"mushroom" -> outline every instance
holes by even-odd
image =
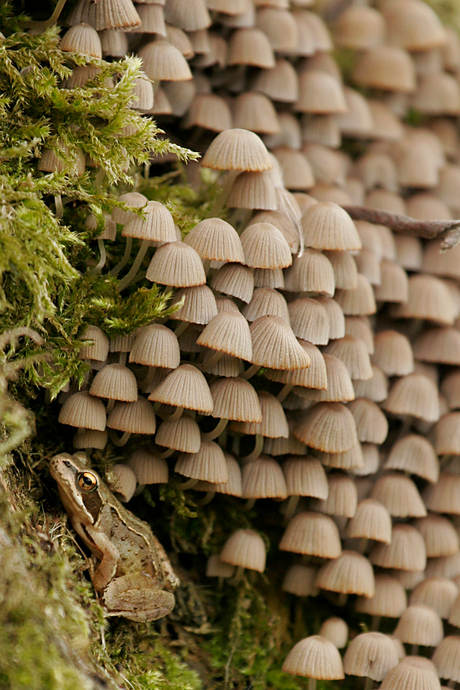
[[[308,685],[309,690],[316,690],[316,679],[325,680],[338,680],[344,678],[342,662],[340,655],[334,644],[324,637],[317,635],[306,638],[297,643],[290,651],[283,664],[282,670],[293,675],[298,675],[310,678]]]
[[[254,570],[258,572],[264,572],[266,560],[266,551],[264,541],[260,535],[253,530],[247,529],[240,529],[232,534],[226,542],[220,555],[221,561],[238,567],[231,584],[238,584],[241,580],[245,569]]]

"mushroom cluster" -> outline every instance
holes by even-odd
[[[325,621],[319,633],[298,642],[285,660],[284,671],[316,679],[340,679],[347,673],[383,683],[382,688],[440,687],[439,678],[460,682],[460,635],[443,636],[446,624],[460,628],[460,247],[441,253],[440,239],[421,240],[417,221],[452,220],[460,211],[460,137],[456,118],[460,113],[460,40],[422,0],[383,0],[377,7],[359,2],[342,8],[330,29],[310,0],[174,0],[141,3],[79,0],[68,19],[72,26],[62,39],[62,48],[110,58],[134,51],[142,58],[146,78],[140,78],[132,106],[165,122],[165,128],[183,127],[223,188],[211,213],[182,239],[167,208],[134,192],[123,198],[127,205],[144,209],[143,216],[118,209],[107,220],[107,231],[139,242],[139,254],[120,284],[124,290],[138,274],[147,251],[152,252],[145,279],[172,288],[178,309],[169,320],[110,341],[96,326],[87,329],[80,355],[92,368],[84,389],[64,394],[59,421],[76,428],[75,449],[103,448],[108,441],[126,447],[126,463],[116,466],[119,493],[128,501],[138,486],[171,481],[177,489],[194,491],[203,505],[222,493],[249,509],[256,500],[269,499],[286,529],[278,546],[287,556],[283,589],[294,597],[315,597],[322,590],[369,618],[371,630],[353,638],[342,660],[337,650],[347,643],[348,629],[343,619]],[[207,575],[239,582],[244,570],[265,571],[265,542],[257,531],[246,529],[231,533],[222,550],[208,561]],[[412,234],[391,231],[384,212],[412,217]],[[347,86],[331,50],[353,56]],[[354,220],[344,207],[373,208],[373,221]],[[378,632],[381,617],[395,620],[394,637]],[[91,68],[77,68],[68,87],[92,76]],[[432,662],[418,654],[418,647],[435,649]],[[414,126],[417,112],[424,126]]]

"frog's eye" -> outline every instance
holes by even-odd
[[[93,473],[88,471],[85,471],[78,474],[77,479],[77,484],[79,488],[82,492],[88,493],[95,490],[98,486],[98,482],[97,478]]]

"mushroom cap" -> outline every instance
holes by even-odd
[[[358,501],[356,484],[352,478],[340,473],[328,474],[328,496],[324,499],[317,501],[317,506],[320,511],[331,515],[342,516],[349,518],[353,517],[356,511]]]
[[[271,169],[273,165],[268,152],[260,137],[253,132],[243,129],[229,129],[218,134],[207,150],[202,160],[202,166],[220,170],[262,171]]]
[[[221,562],[219,554],[214,554],[209,557],[207,562],[206,571],[206,577],[218,577],[229,578],[234,575],[235,567],[229,564]]]
[[[370,315],[376,313],[376,305],[372,287],[368,279],[362,274],[358,272],[358,287],[354,290],[336,290],[335,298],[345,315]]]
[[[82,449],[93,448],[101,450],[104,449],[108,441],[108,431],[106,430],[102,431],[79,428],[74,435],[72,441],[75,449]],[[105,407],[104,412],[105,414]]]
[[[425,319],[441,325],[452,325],[456,317],[457,310],[453,298],[446,285],[442,280],[433,276],[422,274],[414,275],[409,278],[409,293],[407,303],[396,305],[392,310],[392,315],[397,318],[414,318]]]
[[[103,432],[106,427],[106,410],[102,401],[92,396],[86,391],[80,391],[69,396],[65,401],[59,413],[58,420],[61,424],[66,424],[75,427]]]
[[[91,325],[86,328],[80,339],[93,341],[93,343],[89,345],[84,345],[80,348],[79,355],[80,359],[89,359],[102,362],[106,360],[109,352],[109,340],[103,331],[96,326]]]
[[[348,635],[349,631],[347,623],[342,619],[337,617],[332,617],[327,619],[323,622],[319,631],[319,634],[329,640],[339,649],[340,649],[346,646],[348,639]]]
[[[154,434],[156,429],[156,421],[153,407],[146,399],[139,396],[136,402],[117,402],[108,416],[107,421],[107,427],[121,431],[130,433],[143,434]]]
[[[414,368],[414,363],[412,347],[407,337],[393,330],[385,330],[376,334],[374,338],[374,353],[371,360],[380,367],[387,376],[403,376],[412,373]]]
[[[371,539],[381,542],[387,543],[391,543],[391,536],[392,526],[390,514],[384,505],[376,499],[368,498],[359,502],[354,516],[352,517],[347,526],[347,536],[352,538]]]
[[[453,327],[449,327],[429,329],[416,338],[414,345],[414,354],[417,360],[458,366],[460,363],[460,332]]]
[[[206,284],[198,286],[178,289],[175,293],[171,305],[175,305],[182,302],[182,306],[169,317],[173,320],[184,321],[190,323],[205,325],[211,321],[217,314],[219,310],[215,296],[211,289]],[[238,310],[235,304],[235,311],[239,311]]]
[[[229,223],[219,218],[209,218],[200,222],[193,228],[184,239],[184,243],[194,248],[200,256],[204,259],[220,261],[244,263],[245,259],[241,241],[236,231]]]
[[[264,541],[261,536],[254,531],[249,529],[240,529],[231,535],[225,544],[221,553],[220,557],[223,562],[264,573],[265,567],[266,553]]]
[[[209,386],[204,376],[197,368],[190,364],[184,364],[173,370],[152,392],[149,396],[149,399],[166,405],[181,407],[198,411],[205,415],[210,414],[213,410],[213,402]]]
[[[320,402],[347,402],[355,399],[352,382],[349,373],[345,364],[338,358],[328,354],[323,354],[326,371],[327,387],[319,390],[297,391],[300,396]]]
[[[201,259],[198,253],[190,246],[182,242],[168,242],[157,249],[149,264],[146,274],[147,280],[165,285],[176,287],[189,287],[206,284],[206,277]]]
[[[396,441],[391,449],[384,467],[385,470],[400,470],[410,474],[414,474],[423,478],[430,482],[437,482],[439,475],[439,462],[435,450],[429,441],[422,436],[414,434],[410,434]]]
[[[190,416],[186,414],[182,414],[180,418],[172,421],[164,420],[158,428],[155,439],[155,443],[160,446],[188,453],[195,453],[199,450],[201,443],[200,429],[196,421]]]
[[[253,350],[249,325],[243,315],[239,312],[222,311],[215,316],[206,326],[197,340],[197,344],[248,361],[252,361]]]
[[[410,644],[418,644],[426,646],[437,646],[444,637],[442,621],[438,614],[431,607],[419,604],[417,605],[409,605],[402,615],[393,634],[403,642]]]
[[[161,39],[149,42],[139,49],[137,53],[138,57],[142,59],[143,64],[143,68],[148,78],[154,81],[184,81],[193,78],[188,64],[181,52],[174,46],[166,40]]]
[[[132,213],[127,220],[123,227],[122,234],[125,237],[132,237],[150,241],[161,242],[174,242],[177,238],[176,230],[173,218],[170,211],[161,203],[154,201],[148,201],[144,209],[144,218],[138,215]]]
[[[318,591],[314,584],[316,579],[317,569],[314,565],[307,565],[295,564],[288,569],[285,576],[282,587],[283,591],[288,592],[297,596],[316,596]]]
[[[412,58],[404,49],[387,45],[382,45],[375,47],[361,55],[357,62],[352,74],[352,78],[357,84],[384,90],[402,92],[411,92],[415,90],[416,85],[415,70]]]
[[[450,520],[439,515],[432,514],[414,521],[414,525],[422,535],[425,542],[427,557],[434,558],[453,555],[459,552],[460,549],[459,536],[454,526]]]
[[[414,656],[407,656],[387,673],[380,687],[384,690],[410,690],[414,688],[418,690],[440,690],[441,686],[439,680],[435,667],[428,659]]]
[[[460,412],[451,412],[442,416],[433,428],[433,443],[438,455],[460,454]]]
[[[227,205],[232,208],[255,209],[271,210],[276,211],[278,204],[276,190],[275,186],[272,180],[272,175],[271,171],[265,171],[261,172],[243,172],[239,174],[234,183],[227,201]]]
[[[333,643],[324,637],[317,635],[306,638],[297,643],[290,651],[283,664],[282,670],[293,675],[297,675],[325,680],[329,680],[344,679],[342,661],[339,652]]]
[[[268,314],[278,316],[282,318],[290,325],[290,320],[287,302],[281,293],[271,288],[259,288],[254,291],[252,299],[250,303],[242,308],[242,313],[249,322],[252,322],[261,316],[268,315]]]
[[[231,422],[231,429],[249,435],[259,435],[270,438],[289,437],[289,429],[285,413],[281,404],[277,398],[271,393],[264,391],[259,391],[258,395],[259,399],[261,414],[261,422],[257,423],[245,422]]]
[[[315,249],[332,250],[351,250],[356,251],[361,248],[361,242],[356,227],[348,214],[339,206],[333,202],[318,202],[306,210],[302,216],[301,222],[306,245]]]
[[[335,291],[335,281],[333,268],[328,258],[321,252],[310,248],[306,248],[302,256],[295,256],[293,260],[292,267],[286,271],[285,280],[285,290],[291,292],[313,292],[323,294],[328,297],[332,297]]]
[[[220,378],[211,383],[210,388],[214,404],[212,416],[218,418],[254,423],[260,423],[262,420],[262,414],[258,396],[256,391],[250,383],[238,377]]]
[[[329,342],[330,325],[328,313],[323,305],[313,298],[308,297],[292,301],[288,305],[291,327],[296,337],[301,338],[315,345],[325,345]]]
[[[376,681],[382,681],[390,669],[397,665],[399,661],[396,649],[391,639],[387,636],[378,632],[367,632],[358,635],[353,639],[348,647],[343,660],[345,673],[349,675],[362,676],[371,678]]]
[[[414,527],[404,524],[394,524],[392,531],[392,539],[390,544],[379,544],[374,547],[370,553],[370,559],[373,564],[385,568],[392,568],[400,570],[407,570],[420,572],[424,570],[426,566],[426,553],[425,544],[422,536]]]
[[[187,32],[193,32],[210,27],[211,23],[211,19],[206,4],[200,0],[169,0],[166,4],[162,2],[161,4],[165,4],[164,12],[166,21],[170,24],[178,27]]]
[[[274,134],[279,133],[280,129],[276,112],[274,106],[269,98],[263,94],[253,91],[244,91],[237,96],[233,103],[233,108],[234,124],[236,128],[246,129],[261,134]]]
[[[75,52],[101,59],[102,57],[102,49],[100,40],[96,30],[86,22],[80,21],[80,23],[76,23],[67,30],[61,39],[59,45],[60,50]]]
[[[324,358],[319,349],[307,341],[298,339],[299,344],[303,347],[310,359],[310,363],[309,367],[302,369],[290,371],[274,370],[266,370],[265,377],[269,380],[276,381],[287,384],[309,388],[326,390],[327,382],[326,366]]]
[[[322,465],[319,460],[311,456],[296,456],[292,455],[287,457],[283,464],[283,471],[285,476],[288,495],[307,496],[323,499],[327,498],[329,488],[326,474]]]
[[[297,341],[294,334],[286,322],[280,317],[269,315],[259,317],[250,325],[253,353],[250,361],[254,364],[275,369],[288,370],[303,369],[310,365],[309,356]]]
[[[408,477],[402,474],[394,473],[381,476],[377,479],[374,484],[371,491],[371,497],[384,505],[392,516],[397,517],[426,517],[426,511],[425,505],[420,495],[414,482]]]
[[[127,502],[132,498],[135,492],[137,483],[136,476],[132,469],[126,465],[122,464],[116,464],[111,468],[111,472],[115,479],[115,481],[111,482],[111,489],[118,494],[122,501]]]
[[[271,498],[284,499],[288,496],[285,479],[280,466],[276,460],[266,455],[261,455],[259,458],[244,465],[242,471],[242,497],[248,499]]]
[[[353,385],[355,394],[355,398],[365,398],[378,403],[382,402],[387,398],[388,392],[388,378],[381,368],[374,364],[371,365],[373,375],[370,379],[364,380],[354,380]]]
[[[349,451],[342,453],[328,453],[318,452],[317,455],[323,465],[327,467],[332,467],[337,469],[350,470],[355,472],[358,468],[362,468],[364,466],[364,462],[362,453],[361,444],[358,444]]]
[[[165,460],[149,450],[143,448],[134,452],[130,457],[127,464],[135,474],[137,482],[141,485],[146,484],[168,483],[168,467]]]
[[[309,68],[301,70],[298,76],[299,97],[293,107],[295,111],[304,113],[321,114],[339,114],[347,112],[347,106],[341,83],[333,76],[319,69]]]
[[[411,51],[424,51],[441,46],[445,43],[446,39],[445,31],[438,17],[431,7],[419,0],[388,0],[382,7],[382,14],[387,26],[388,42],[392,45],[399,46]]]
[[[380,616],[392,618],[399,618],[407,607],[407,597],[404,589],[401,583],[389,575],[381,574],[375,575],[375,591],[374,596],[370,598],[362,597],[357,598],[356,608],[359,612],[374,616]]]
[[[275,67],[275,61],[273,51],[267,36],[263,31],[258,28],[249,27],[237,29],[232,35],[229,44],[228,66],[241,64],[246,65],[250,65],[264,69],[271,69]]]
[[[448,619],[455,600],[459,592],[457,585],[448,578],[436,577],[428,578],[418,584],[414,589],[411,594],[409,602],[412,605],[416,605],[423,604],[433,609],[442,619]]]
[[[441,472],[437,483],[432,485],[426,489],[424,495],[427,508],[435,512],[440,512],[457,515],[460,514],[460,475],[452,472]]]
[[[371,7],[357,5],[353,5],[348,7],[340,16],[334,26],[334,42],[337,46],[354,50],[366,50],[381,44],[384,40],[385,26],[384,20],[382,14],[377,10]]]
[[[90,395],[113,400],[119,400],[127,402],[132,402],[137,400],[138,392],[136,379],[132,371],[122,364],[110,364],[105,366],[98,372],[94,378],[90,388]]]
[[[430,422],[436,422],[439,418],[439,401],[436,384],[427,377],[421,374],[416,373],[412,373],[397,380],[392,386],[389,392],[387,399],[382,403],[382,407],[389,412],[396,414],[409,415]]]
[[[197,453],[181,453],[176,462],[174,470],[178,473],[191,478],[207,481],[216,484],[228,482],[228,474],[227,465],[223,451],[218,444],[212,441],[202,440],[200,447]]]
[[[211,280],[211,287],[215,290],[242,300],[244,302],[248,303],[251,301],[254,289],[254,273],[249,267],[234,263],[227,263],[215,272]]]
[[[280,550],[317,556],[324,558],[337,558],[341,552],[341,547],[340,538],[337,526],[331,518],[320,513],[308,512],[303,512],[296,515],[289,523],[279,545]]]
[[[358,281],[358,270],[353,255],[349,252],[336,250],[338,251],[329,251],[325,252],[325,255],[328,259],[333,267],[335,283],[336,288],[343,289],[356,289]]]
[[[324,295],[319,295],[316,299],[325,307],[329,315],[330,325],[330,339],[342,338],[345,334],[345,319],[343,311],[337,301]]]
[[[272,269],[281,268],[285,268],[291,265],[292,259],[290,248],[282,232],[276,227],[270,223],[253,223],[244,230],[241,235],[241,242],[245,257],[244,263],[251,268]]]
[[[137,334],[129,355],[129,362],[137,363],[153,367],[158,367],[174,369],[178,367],[180,363],[180,350],[178,341],[176,336],[172,330],[160,324],[153,324],[144,328]]]
[[[460,636],[446,636],[440,643],[433,655],[433,661],[441,678],[445,678],[458,683],[460,676],[459,667],[460,669]]]
[[[319,587],[326,590],[349,594],[358,594],[367,597],[373,597],[375,590],[373,568],[368,559],[359,553],[352,551],[342,551],[342,554],[336,559],[330,561],[321,567],[318,573],[316,584]]]
[[[370,361],[366,346],[362,339],[346,334],[343,338],[337,339],[330,343],[325,350],[325,353],[339,358],[345,363],[352,379],[358,380],[367,380],[372,378],[372,370]]]
[[[97,4],[95,6],[91,1],[81,2],[74,6],[67,18],[67,24],[71,26],[84,20],[99,32],[106,30],[105,33],[122,33],[122,31],[111,31],[111,29],[127,29],[140,26],[140,18],[133,4],[128,4],[117,0],[109,6]],[[125,57],[125,52],[117,57]]]
[[[352,413],[341,403],[329,403],[325,402],[316,404],[301,417],[294,430],[294,436],[307,445],[324,452],[337,453],[348,451],[358,443],[355,424]]]

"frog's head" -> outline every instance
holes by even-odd
[[[101,494],[104,490],[105,486],[97,473],[93,470],[88,468],[83,459],[66,453],[62,453],[53,457],[50,462],[50,474],[57,482],[60,496],[66,510],[71,515],[75,515],[81,520],[92,524],[96,521],[103,503]]]

